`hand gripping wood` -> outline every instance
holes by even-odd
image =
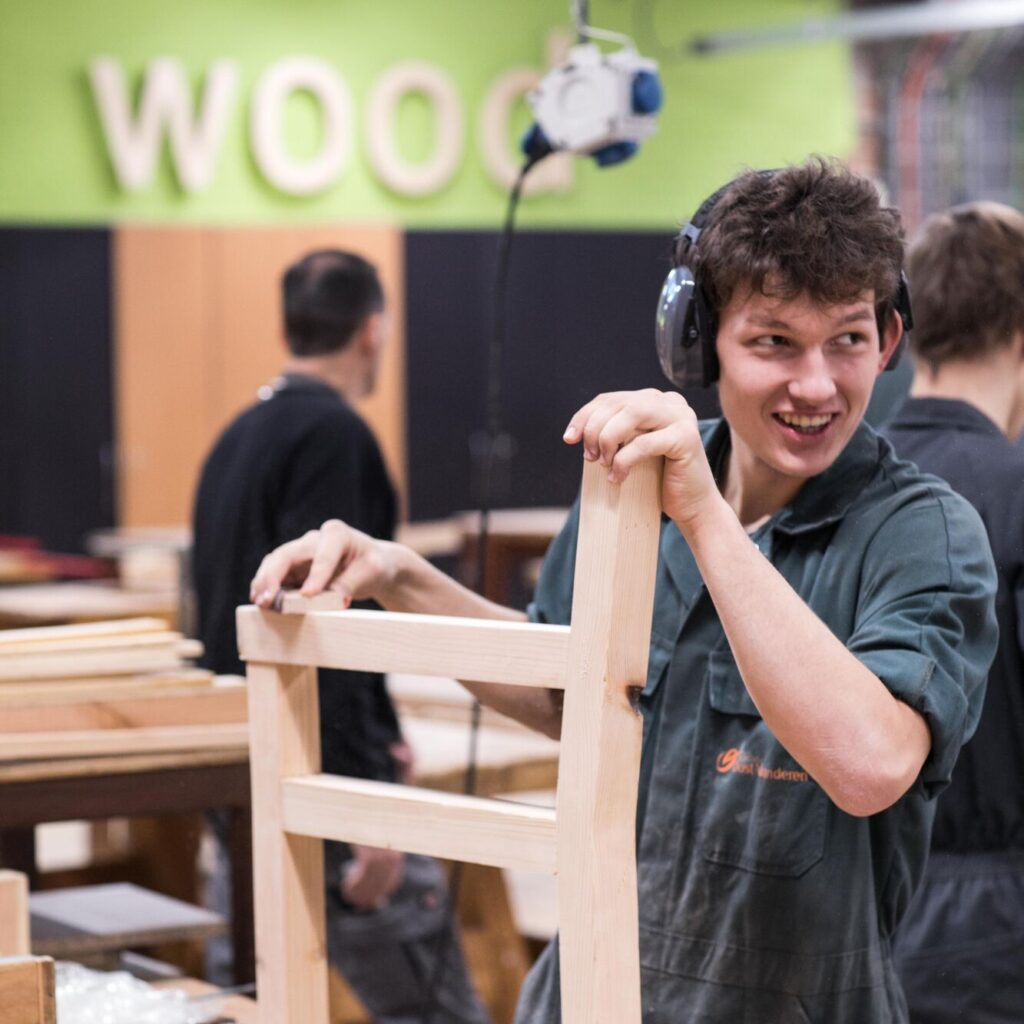
[[[238,609],[239,648],[248,665],[252,780],[257,965],[260,1024],[328,1024],[321,844],[324,839],[348,841],[503,867],[526,868],[558,874],[562,1015],[563,1024],[641,1024],[635,836],[635,821],[642,727],[636,700],[646,678],[660,522],[661,459],[638,466],[621,486],[608,484],[604,466],[585,464],[571,627],[378,612],[332,611],[280,614],[247,607]],[[434,675],[565,690],[556,810],[321,774],[315,666]],[[303,611],[300,601],[284,611]]]

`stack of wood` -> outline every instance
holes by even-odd
[[[188,664],[201,653],[201,645],[167,629],[161,619],[141,618],[83,624],[0,631],[0,760],[12,761],[238,747],[247,745],[245,690],[241,680],[215,679],[213,674]]]

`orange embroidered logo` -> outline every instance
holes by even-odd
[[[745,754],[739,748],[730,748],[719,753],[716,757],[716,771],[720,774],[736,774],[753,776],[770,781],[795,782],[809,782],[808,772],[799,769],[771,768],[767,767],[760,758]]]

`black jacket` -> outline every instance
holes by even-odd
[[[933,849],[962,853],[983,850],[1024,849],[1024,446],[1011,444],[998,427],[974,406],[958,400],[910,398],[883,429],[900,455],[917,463],[924,470],[940,476],[977,508],[987,529],[998,572],[997,614],[1000,631],[1000,645],[989,676],[985,705],[976,734],[961,752],[950,787],[939,799],[933,835]]]
[[[331,387],[313,377],[290,375],[279,379],[263,399],[239,415],[217,440],[202,469],[194,507],[192,572],[197,601],[198,634],[206,650],[201,664],[219,673],[244,673],[244,666],[238,658],[234,616],[236,605],[249,603],[249,584],[265,553],[319,525],[328,518],[339,518],[376,538],[391,539],[395,518],[395,496],[375,438],[366,424]],[[367,778],[394,779],[394,764],[387,747],[400,737],[395,714],[380,674],[320,671],[321,735],[324,771]]]

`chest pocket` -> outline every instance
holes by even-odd
[[[756,873],[796,878],[823,859],[830,802],[822,789],[780,745],[762,719],[745,686],[730,651],[711,653],[706,680],[707,705],[699,713],[707,718],[701,730],[703,741],[699,762],[698,806],[699,846],[706,860]]]

